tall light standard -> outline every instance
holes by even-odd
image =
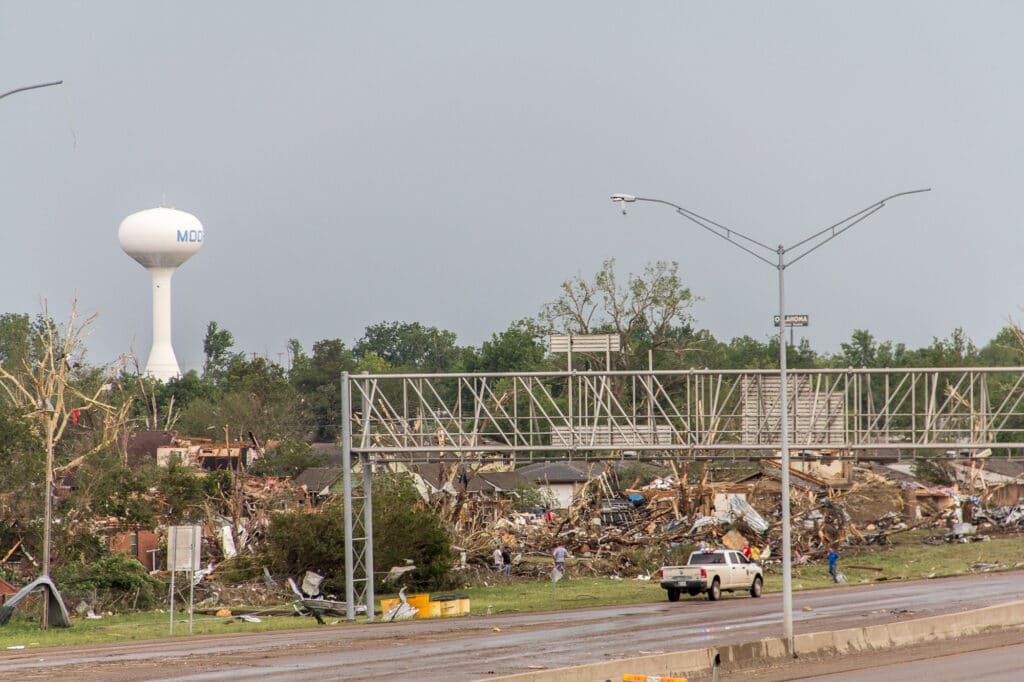
[[[612,201],[620,204],[625,215],[626,204],[641,201],[663,204],[674,208],[678,214],[778,270],[779,320],[780,408],[781,473],[783,602],[785,638],[789,655],[795,655],[793,634],[792,601],[790,491],[790,460],[788,434],[789,411],[787,393],[787,365],[785,337],[785,316],[784,273],[786,268],[883,208],[890,199],[930,191],[930,189],[918,189],[890,195],[843,219],[787,247],[780,245],[774,248],[671,202],[658,199],[639,197],[627,194],[612,194]],[[762,254],[766,252],[776,255],[773,259]]]
[[[53,463],[53,423],[54,419],[52,406],[42,405],[42,411],[47,414],[47,447],[45,497],[44,543],[43,550],[43,574],[48,577],[50,572],[50,556],[52,513]],[[0,94],[0,99],[21,92],[41,88],[61,85],[63,80],[43,83],[20,87]],[[48,623],[48,597],[44,597],[42,601],[42,608],[41,629],[47,629]]]

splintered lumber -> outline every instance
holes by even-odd
[[[15,545],[10,549],[2,559],[0,559],[0,563],[6,562],[10,557],[22,544],[22,540],[19,539]]]
[[[878,572],[884,571],[884,568],[871,566],[859,565],[845,564],[844,562],[843,566],[844,570],[848,569],[861,570],[868,570]]]

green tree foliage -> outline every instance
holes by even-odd
[[[234,340],[230,331],[223,329],[214,321],[209,321],[203,342],[204,358],[203,377],[212,381],[217,382],[225,375],[234,361],[242,357],[242,353],[232,352]]]
[[[437,515],[421,502],[407,475],[375,475],[373,480],[374,534],[374,554],[376,567],[387,567],[413,562],[418,568],[406,577],[405,584],[411,587],[431,589],[445,586],[455,557],[448,534]],[[298,577],[307,570],[313,570],[325,576],[324,591],[339,593],[344,591],[344,532],[343,509],[339,500],[326,503],[317,513],[299,511],[274,513],[267,534],[267,554],[275,570]]]
[[[89,562],[68,562],[54,570],[54,579],[60,586],[64,596],[83,598],[95,602],[98,597],[107,602],[119,595],[124,596],[120,602],[141,610],[154,608],[161,604],[165,596],[163,583],[149,574],[143,565],[135,559],[119,555],[113,556],[109,555]]]
[[[154,483],[155,473],[149,469],[132,469],[126,466],[118,454],[111,452],[88,459],[74,473],[75,491],[68,505],[69,516],[86,521],[96,517],[115,517],[128,527],[152,527],[157,509],[148,491]]]
[[[195,472],[173,459],[167,468],[161,470],[155,480],[155,484],[169,506],[164,511],[165,519],[170,523],[199,522],[205,518],[205,504],[209,498],[218,499],[226,495],[230,488],[230,472],[220,471],[208,474]]]
[[[868,330],[857,329],[852,334],[849,342],[841,343],[842,352],[833,358],[832,364],[836,367],[873,368],[899,367],[904,366],[907,358],[907,352],[904,344],[900,343],[894,344],[888,341],[879,344]]]
[[[32,325],[29,315],[25,314],[6,313],[0,316],[0,365],[15,375],[20,374],[33,354],[33,332]]]
[[[986,344],[978,353],[979,362],[984,366],[1024,366],[1024,345],[1021,338],[1019,329],[1013,325],[1009,325],[1002,328],[991,341]]]
[[[178,377],[173,378],[165,382],[158,382],[156,387],[158,406],[163,407],[169,404],[172,397],[178,410],[185,408],[194,400],[203,398],[210,399],[217,393],[213,384],[205,380],[193,369]]]
[[[311,357],[305,354],[296,340],[292,340],[292,366],[289,376],[292,386],[303,396],[304,408],[312,425],[314,438],[319,441],[330,442],[336,440],[340,415],[340,378],[343,371],[355,372],[357,366],[352,352],[340,339],[325,339],[314,343]]]
[[[38,556],[41,545],[42,527],[35,522],[41,518],[43,505],[44,456],[45,446],[36,430],[32,428],[31,415],[7,401],[0,399],[0,469],[3,473],[0,477],[0,546],[11,547],[20,539],[24,539],[31,552]]]
[[[512,323],[505,331],[493,334],[490,340],[483,342],[479,355],[473,362],[472,370],[487,372],[507,372],[540,371],[546,368],[546,350],[544,342],[545,331],[532,319],[524,319]]]
[[[378,475],[373,478],[374,543],[375,563],[380,567],[401,566],[410,561],[418,567],[406,583],[411,587],[431,589],[444,586],[455,559],[450,538],[437,515],[421,501],[408,475]]]
[[[936,367],[963,367],[974,366],[978,364],[980,357],[978,350],[974,344],[967,336],[962,328],[955,328],[947,339],[934,338],[929,346],[908,354],[907,361],[907,366]]]
[[[355,358],[360,360],[372,353],[381,358],[398,371],[417,372],[446,372],[457,371],[464,366],[464,350],[456,345],[457,338],[454,332],[426,326],[416,322],[382,322],[367,327],[363,336],[353,347]]]
[[[249,473],[259,476],[294,477],[307,468],[324,466],[324,457],[313,450],[310,445],[304,442],[295,440],[285,440],[275,447],[269,450],[250,467]]]
[[[177,429],[187,435],[221,438],[226,425],[232,437],[247,438],[250,431],[263,443],[272,438],[300,438],[306,436],[309,429],[302,403],[302,397],[291,384],[280,366],[260,357],[248,360],[238,356],[222,375],[218,389],[210,398],[194,398],[181,413]]]
[[[344,594],[345,585],[344,554],[345,540],[344,529],[344,510],[340,500],[324,504],[317,512],[294,511],[273,513],[266,535],[266,548],[268,559],[276,572],[299,578],[308,570],[315,571],[326,578],[321,590],[330,593]],[[375,532],[374,549],[380,546],[380,536]]]

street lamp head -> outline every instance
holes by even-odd
[[[632,203],[637,200],[636,196],[627,194],[615,193],[610,196],[612,201],[621,204],[623,216],[627,214],[626,203]]]

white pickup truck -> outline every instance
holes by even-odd
[[[732,592],[738,590],[748,590],[752,597],[760,597],[763,589],[763,574],[761,565],[755,561],[745,558],[741,552],[727,549],[693,551],[685,566],[663,566],[660,571],[660,586],[667,590],[668,601],[677,602],[684,591],[692,597],[704,591],[712,601],[720,599],[722,592]]]

